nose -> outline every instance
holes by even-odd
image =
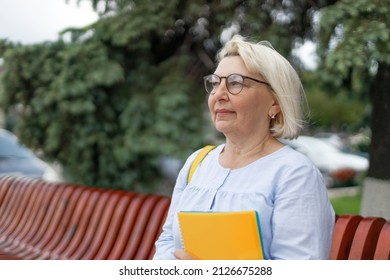
[[[228,90],[226,84],[226,77],[220,77],[221,81],[220,83],[213,94],[211,94],[214,98],[218,100],[221,99],[227,99],[228,97]]]

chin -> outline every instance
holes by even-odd
[[[215,127],[218,132],[225,134],[232,130],[233,129],[229,126],[222,124],[216,124]]]

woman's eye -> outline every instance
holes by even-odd
[[[230,81],[229,84],[229,86],[234,86],[232,87],[236,86],[240,86],[243,84],[241,82],[237,81]]]

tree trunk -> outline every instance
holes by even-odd
[[[368,175],[370,177],[387,180],[390,179],[390,103],[390,64],[379,63],[378,71],[371,94],[372,110],[371,130],[372,134],[370,150],[369,152],[370,156],[370,165]]]
[[[371,127],[371,143],[369,152],[370,158],[370,164],[367,178],[364,185],[361,209],[361,214],[365,216],[382,216],[390,219],[390,157],[390,69],[390,64],[379,63],[378,70],[374,85],[371,91],[372,112]]]

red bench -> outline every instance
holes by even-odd
[[[0,259],[116,259],[151,259],[154,253],[154,243],[161,231],[162,226],[166,216],[170,201],[168,197],[116,190],[107,190],[66,183],[49,183],[32,179],[4,176],[0,178]],[[390,259],[390,221],[377,217],[363,217],[355,215],[343,215],[337,216],[331,252],[330,259]]]

